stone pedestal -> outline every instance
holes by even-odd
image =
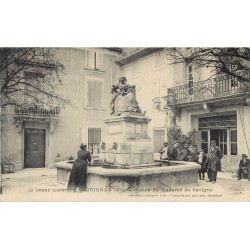
[[[103,142],[104,147],[101,149],[100,154],[101,158],[105,160],[106,163],[117,165],[128,165],[151,164],[154,162],[153,155],[153,145],[148,135],[148,124],[151,120],[141,113],[126,113],[120,116],[113,116],[105,120],[104,119],[105,127],[105,136]]]

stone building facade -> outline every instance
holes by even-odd
[[[49,110],[23,109],[18,109],[13,106],[6,106],[2,111],[4,121],[2,133],[2,164],[11,162],[15,164],[17,170],[29,167],[40,167],[49,166],[56,161],[64,160],[77,157],[75,156],[81,142],[87,143],[90,150],[93,154],[97,152],[104,132],[103,127],[104,127],[103,120],[108,116],[110,111],[109,107],[111,98],[110,88],[116,82],[117,68],[115,61],[118,57],[119,53],[105,49],[87,48],[55,48],[55,55],[65,67],[65,71],[61,79],[63,84],[56,90],[71,101],[71,105],[64,108]]]
[[[120,58],[116,62],[121,66],[120,74],[127,77],[128,81],[131,85],[136,85],[137,97],[138,102],[143,112],[146,111],[146,115],[152,120],[149,124],[149,135],[154,145],[154,153],[158,153],[166,139],[166,126],[167,122],[166,117],[166,111],[159,107],[160,108],[155,107],[157,101],[161,101],[161,106],[165,106],[166,102],[162,97],[166,95],[169,83],[173,81],[173,69],[161,48],[140,48]]]
[[[166,139],[166,131],[170,124],[170,120],[165,108],[169,100],[175,95],[178,112],[177,124],[185,134],[192,130],[196,129],[195,139],[193,143],[208,151],[211,139],[215,139],[223,151],[222,169],[236,168],[242,153],[249,154],[250,128],[250,101],[240,83],[225,76],[214,77],[209,81],[203,82],[211,76],[211,72],[204,68],[197,70],[191,65],[186,63],[172,64],[171,60],[167,58],[163,48],[123,48],[122,53],[118,50],[113,51],[109,49],[93,48],[56,48],[56,54],[59,60],[65,67],[65,73],[62,78],[62,85],[58,90],[62,95],[70,99],[72,106],[39,115],[33,109],[20,112],[12,106],[8,106],[3,109],[2,148],[2,163],[14,162],[16,169],[22,169],[28,167],[48,166],[59,160],[74,158],[81,142],[87,143],[90,151],[94,154],[98,153],[101,141],[104,136],[104,120],[110,115],[111,87],[116,84],[119,77],[125,76],[129,84],[136,86],[136,97],[142,112],[146,111],[146,116],[150,118],[148,134],[154,144],[154,153],[158,152]],[[13,123],[17,117],[20,122]]]
[[[212,75],[212,72],[206,68],[195,69],[194,65],[187,63],[181,63],[175,64],[169,59],[161,48],[142,48],[134,51],[128,55],[116,60],[121,67],[121,74],[127,77],[130,83],[134,83],[138,91],[138,102],[140,103],[142,110],[146,110],[148,115],[152,120],[149,125],[149,134],[153,141],[154,145],[154,152],[157,152],[166,138],[166,130],[170,125],[170,118],[164,110],[166,104],[164,96],[168,102],[173,100],[173,93],[176,100],[176,109],[178,110],[177,125],[185,133],[195,130],[193,144],[197,144],[199,149],[203,148],[208,152],[211,139],[216,140],[218,146],[222,149],[224,156],[222,160],[222,170],[236,169],[243,153],[249,155],[250,139],[250,97],[247,95],[243,84],[236,79],[225,76],[218,75],[207,81]],[[241,74],[248,74],[245,71]]]

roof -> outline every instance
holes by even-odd
[[[127,64],[138,59],[155,52],[164,49],[160,47],[145,47],[147,48],[142,48],[132,52],[132,53],[129,54],[121,57],[116,60],[116,64],[117,63],[122,66]]]
[[[122,53],[123,49],[122,48],[114,47],[104,47],[102,48],[113,52]]]

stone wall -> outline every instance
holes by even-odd
[[[64,97],[69,99],[72,105],[61,108],[59,119],[55,125],[54,131],[50,131],[49,123],[40,122],[36,119],[32,122],[24,122],[19,131],[17,126],[13,122],[13,107],[9,107],[4,111],[5,117],[9,122],[4,125],[2,137],[2,147],[1,155],[4,161],[9,154],[15,154],[15,161],[16,169],[22,169],[24,162],[24,127],[38,128],[42,126],[46,131],[46,154],[45,158],[46,166],[53,165],[55,160],[59,160],[66,159],[70,156],[75,156],[81,142],[88,143],[87,132],[88,128],[104,128],[103,119],[107,117],[110,111],[109,106],[111,98],[110,88],[117,80],[116,76],[117,67],[114,63],[119,54],[102,49],[86,48],[53,48],[58,59],[65,67],[65,71],[61,77],[61,83],[56,90],[60,94]],[[95,80],[101,82],[102,86],[102,104],[101,108],[93,109],[87,107],[87,84],[88,80]],[[103,70],[90,70],[86,68],[86,50],[91,50],[103,53]]]

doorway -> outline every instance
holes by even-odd
[[[164,128],[154,128],[153,133],[153,141],[154,149],[154,153],[158,153],[163,146],[163,144],[165,141],[165,132]]]
[[[227,115],[204,117],[199,118],[199,129],[201,132],[201,147],[206,151],[204,152],[209,153],[210,146],[211,140],[215,140],[217,146],[221,149],[223,153],[223,157],[221,160],[222,169],[228,169],[232,168],[233,169],[237,168],[238,162],[238,149],[237,144],[238,146],[237,131],[237,116],[235,111]]]
[[[231,129],[220,129],[202,130],[201,133],[201,141],[202,139],[201,148],[203,148],[205,152],[205,153],[209,153],[210,143],[211,145],[211,140],[215,140],[216,141],[216,145],[221,149],[223,154],[223,158],[221,159],[222,169],[236,168],[238,159],[237,156],[237,129],[233,128]]]
[[[36,129],[26,128],[24,132],[24,168],[34,168],[45,167],[45,130],[43,129]]]
[[[218,129],[220,130],[210,130],[210,143],[212,139],[216,141],[216,145],[219,146],[222,151],[223,155],[227,155],[228,153],[228,139],[227,130],[223,129]]]

